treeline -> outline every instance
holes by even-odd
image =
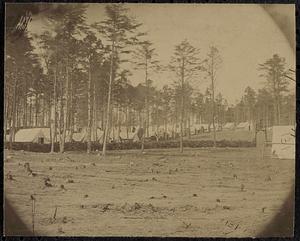
[[[183,136],[190,135],[191,123],[208,123],[216,133],[216,126],[229,122],[249,121],[254,122],[263,120],[265,125],[286,124],[295,123],[295,94],[287,94],[288,81],[285,60],[276,54],[258,67],[266,81],[265,87],[257,92],[248,87],[242,100],[235,106],[229,106],[226,100],[215,90],[217,72],[222,64],[222,59],[218,49],[214,46],[210,46],[208,54],[201,56],[199,49],[184,40],[176,46],[168,66],[162,66],[159,61],[159,57],[152,43],[147,40],[147,34],[139,31],[141,24],[136,21],[122,4],[110,4],[105,6],[105,20],[88,25],[85,18],[87,5],[81,4],[60,4],[42,14],[48,29],[38,35],[32,36],[25,30],[17,37],[13,34],[6,34],[5,58],[5,108],[4,137],[8,129],[11,146],[17,129],[27,127],[51,127],[51,152],[53,152],[55,143],[59,142],[60,152],[64,152],[67,135],[71,140],[77,126],[87,126],[87,152],[91,151],[91,136],[100,127],[104,132],[103,155],[105,155],[106,145],[112,132],[120,133],[122,127],[126,127],[127,136],[133,127],[142,127],[145,131],[145,136],[149,137],[153,128],[157,133],[161,128],[167,133],[171,127],[174,132],[180,133],[180,149],[183,150]],[[153,80],[153,72],[169,71],[174,74],[175,81],[172,86],[165,86],[160,90],[154,87],[157,80]],[[201,81],[204,75],[209,80],[210,86],[202,93],[195,91],[191,83],[195,81]],[[136,68],[143,71],[145,77],[138,86],[133,86],[129,81]],[[9,5],[7,11],[21,11],[17,6]],[[6,29],[11,28],[11,21],[7,22]],[[23,21],[21,16],[17,27]],[[123,66],[133,66],[130,70]],[[213,143],[216,147],[216,137]],[[26,9],[26,16],[30,10]]]
[[[227,114],[230,117],[227,119],[232,119],[236,123],[248,121],[250,123],[257,124],[263,127],[269,127],[275,125],[294,125],[296,120],[296,103],[295,92],[291,93],[286,89],[279,91],[277,95],[280,100],[276,102],[274,90],[266,87],[262,88],[257,91],[249,87],[246,87],[244,95],[241,99],[234,107],[228,109]],[[285,88],[290,84],[287,81]]]

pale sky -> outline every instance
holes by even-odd
[[[200,57],[204,59],[208,51],[209,45],[214,45],[218,47],[223,61],[222,66],[219,71],[217,77],[217,90],[232,104],[243,95],[244,90],[248,85],[255,89],[261,88],[263,79],[259,77],[258,64],[262,63],[276,53],[286,58],[288,68],[295,68],[295,54],[285,37],[269,15],[260,5],[248,4],[127,4],[129,10],[129,14],[135,17],[137,21],[143,24],[142,30],[148,31],[148,39],[153,42],[158,54],[158,58],[162,64],[168,64],[175,45],[186,39],[195,47],[200,48]],[[104,4],[98,3],[89,4],[87,12],[87,22],[91,23],[103,20],[105,17]],[[166,84],[171,84],[175,78],[172,74],[166,72],[162,74],[152,74],[149,78],[153,80],[154,85],[160,88]],[[204,92],[209,83],[205,78],[200,78],[190,83],[202,92]],[[131,84],[136,85],[145,80],[142,72],[132,70]],[[29,31],[38,32],[42,24],[40,19],[33,19],[29,27]],[[292,19],[294,16],[294,5],[281,5],[283,9]]]

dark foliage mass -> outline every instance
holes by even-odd
[[[50,152],[51,146],[50,144],[26,143],[19,143],[15,142],[17,143],[13,143],[13,150],[20,150],[34,152],[43,152],[45,153]],[[154,141],[144,142],[144,149],[167,148],[179,148],[179,142],[173,140],[171,141],[162,141],[158,142]],[[217,142],[217,147],[230,147],[234,148],[251,147],[255,147],[255,141],[234,141],[222,140]],[[126,143],[107,143],[107,150],[118,150],[141,149],[141,143],[137,142],[128,142]],[[213,141],[211,140],[194,141],[190,140],[188,141],[184,141],[183,144],[184,147],[193,148],[200,148],[213,147]],[[87,147],[86,143],[77,142],[75,143],[65,143],[65,151],[85,151]],[[92,143],[91,148],[93,151],[102,150],[102,145],[97,143]],[[59,151],[59,144],[56,144],[54,148],[55,151]]]

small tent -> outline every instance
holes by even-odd
[[[251,130],[252,129],[252,125],[248,122],[242,122],[238,124],[236,128],[236,129],[243,130]]]
[[[126,128],[121,128],[120,131],[119,135],[119,139],[127,139],[127,132]],[[129,138],[129,133],[130,133],[128,130],[128,136]]]
[[[295,157],[295,127],[293,126],[273,126],[272,131],[272,154],[277,157],[281,159],[294,159]]]
[[[120,128],[117,126],[115,126],[114,129],[111,129],[110,134],[110,139],[111,139],[115,141],[121,141],[121,139],[128,139],[127,136],[127,127],[125,126],[120,126]],[[128,130],[128,138],[129,136],[130,130]]]
[[[32,143],[38,143],[42,144],[46,143],[50,143],[50,128],[29,128],[27,129],[21,129],[16,133],[15,138],[15,142]]]
[[[223,127],[222,129],[225,130],[233,130],[235,128],[235,124],[232,122],[227,122]]]
[[[74,133],[73,133],[72,137],[73,141],[78,142],[83,142],[84,138],[84,134],[81,132],[76,132]]]
[[[138,135],[139,132],[141,128],[140,127],[136,127],[138,128],[134,128],[130,133],[129,131],[128,138],[129,139],[130,139],[134,142],[139,142],[141,140]]]
[[[93,128],[91,131],[91,141],[94,142],[102,142],[104,133],[104,131],[103,131],[99,128],[97,128],[96,133]],[[84,140],[82,141],[86,142],[87,140],[87,128],[85,131]]]
[[[207,124],[194,124],[192,128],[191,129],[197,132],[201,132],[199,131],[205,132],[209,130],[209,125]]]
[[[78,142],[87,142],[87,128],[85,127],[86,128],[82,128],[81,132],[77,132],[73,133],[72,137],[73,141]],[[98,127],[97,132],[96,134],[92,128],[91,133],[91,141],[94,142],[101,142],[103,137],[103,133],[105,133],[100,129]]]

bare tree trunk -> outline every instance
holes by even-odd
[[[32,99],[30,96],[29,110],[29,126],[31,129],[32,125]]]
[[[278,125],[277,114],[277,107],[276,100],[274,97],[274,101],[273,99],[274,103],[273,104],[273,125]]]
[[[280,100],[280,96],[278,93],[277,100],[277,106],[278,120],[278,125],[281,125],[281,111]]]
[[[70,129],[70,134],[69,139],[70,137],[70,142],[74,141],[73,140],[74,126],[74,105],[73,101],[74,103],[73,94],[73,83],[74,82],[70,81],[70,118],[69,116],[70,120],[69,119],[70,123],[69,122]]]
[[[165,132],[168,136],[169,133],[168,132],[168,122],[167,124],[168,119],[167,118],[163,121],[165,121],[164,126]]]
[[[266,105],[264,105],[264,115],[265,119],[264,117],[265,126],[269,126],[269,122],[268,115],[269,115]]]
[[[51,100],[50,97],[47,101],[47,110],[46,123],[47,127],[51,128]],[[51,132],[51,129],[50,130]]]
[[[97,112],[96,95],[96,84],[94,80],[93,89],[93,116],[92,114],[93,118],[93,129],[94,137],[94,141],[97,141],[98,139],[97,133],[98,123]]]
[[[146,108],[146,126],[145,124],[146,132],[146,136],[149,137],[149,121],[150,123],[149,118],[149,89],[148,72],[148,67],[147,56],[145,59],[145,76],[146,92],[145,104]]]
[[[58,130],[59,128],[60,145],[60,153],[63,153],[64,149],[63,135],[62,130],[62,126],[64,119],[64,114],[63,107],[64,109],[63,102],[63,92],[64,94],[63,87],[63,83],[62,80],[60,84],[61,84],[60,88],[61,86],[60,97],[60,106],[59,125]]]
[[[106,102],[102,102],[101,113],[101,129],[104,130],[104,103]]]
[[[71,143],[73,141],[74,127],[74,113],[73,106],[72,104],[70,111],[71,111],[70,114],[70,132],[69,139]]]
[[[191,137],[191,129],[190,116],[188,116],[188,139],[192,138]],[[190,113],[189,112],[189,114],[190,114]]]
[[[16,107],[16,128],[17,130],[20,126],[20,119],[19,116],[20,118],[20,114],[19,111],[20,113],[19,102],[18,104],[19,101],[17,96],[16,99],[16,104],[17,102]]]
[[[108,136],[109,124],[110,109],[111,101],[112,84],[113,80],[113,72],[114,56],[114,52],[115,44],[113,40],[112,47],[110,65],[110,74],[109,83],[108,96],[107,107],[106,120],[104,133],[103,146],[102,155],[105,156],[106,152],[106,144]]]
[[[118,104],[117,109],[117,139],[120,140],[121,127],[120,114],[120,104]]]
[[[115,140],[115,127],[114,120],[115,122],[114,118],[113,114],[114,116],[114,106],[112,106],[111,111],[110,117],[111,117],[110,123],[111,123],[109,130],[111,131],[109,131],[110,135],[112,132],[112,139]],[[108,136],[111,137],[111,135]]]
[[[4,117],[5,115],[4,120],[4,134],[3,132],[4,138],[4,147],[7,148],[6,144],[7,142],[6,133],[7,133],[8,117],[8,107],[9,107],[8,103],[9,103],[7,91],[9,90],[5,89],[4,94],[5,95],[4,102]]]
[[[181,73],[181,104],[180,127],[180,151],[182,154],[183,150],[183,131],[184,113],[184,84],[185,72],[184,74],[185,68],[184,70],[185,66],[184,58],[182,62]]]
[[[57,68],[56,66],[54,73],[54,82],[53,103],[53,107],[51,109],[51,118],[50,116],[51,122],[51,134],[52,132],[51,139],[51,153],[54,153],[54,147],[56,136],[57,131],[56,130],[56,114],[57,96]]]
[[[141,150],[142,154],[144,151],[145,136],[145,133],[146,121],[144,121],[143,124],[143,129],[142,138],[141,143],[142,141]]]
[[[36,91],[35,94],[35,127],[38,127],[38,107],[39,103],[37,90],[34,91]]]
[[[212,97],[213,95],[213,102],[212,100],[213,110],[212,120],[213,128],[213,144],[215,148],[216,146],[216,133],[215,118],[215,109],[214,94],[214,90],[211,92],[213,92]]]
[[[130,121],[129,123],[130,119],[129,121],[129,115],[128,117],[129,113],[128,115],[129,109],[127,105],[126,108],[126,135],[128,140],[129,136],[129,129]]]
[[[66,86],[65,90],[66,96],[66,103],[64,108],[63,109],[63,130],[62,147],[62,152],[64,152],[66,138],[67,126],[67,120],[69,113],[69,69],[68,62],[67,60],[66,73]]]
[[[91,151],[91,120],[92,116],[91,99],[91,87],[92,83],[91,74],[91,61],[89,58],[88,78],[88,117],[87,134],[87,153],[89,154]]]
[[[14,82],[13,92],[13,96],[12,113],[12,124],[10,130],[10,149],[12,149],[12,144],[15,138],[15,133],[16,111],[16,99],[17,83],[17,77]]]
[[[41,99],[43,104],[42,113],[42,117],[41,126],[44,127],[45,125],[45,114],[46,110],[45,97],[44,97]]]
[[[214,65],[214,61],[212,57],[212,64],[211,77],[212,93],[212,103],[213,111],[212,109],[213,113],[212,116],[213,132],[213,145],[215,149],[216,147],[216,134],[215,117],[215,94],[214,77],[214,69],[213,71]]]
[[[23,105],[25,106],[23,106],[24,110],[23,117],[23,126],[26,127],[27,125],[27,80],[25,77],[25,92],[26,90],[24,97],[24,101]]]

